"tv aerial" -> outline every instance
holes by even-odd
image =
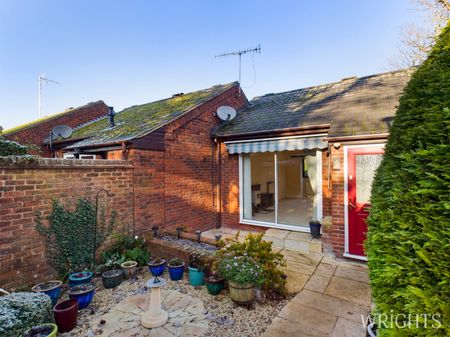
[[[71,136],[73,131],[72,128],[66,125],[55,125],[50,132],[49,139],[50,150],[52,147],[52,141],[56,139],[63,138],[67,138]]]
[[[38,80],[38,115],[40,119],[42,116],[41,109],[42,111],[42,97],[41,99],[43,84],[46,83],[46,84],[51,83],[55,84],[60,85],[60,83],[56,81],[48,79],[45,74],[41,74],[43,75],[39,75]]]
[[[219,106],[216,113],[219,118],[224,121],[229,121],[235,118],[236,116],[236,111],[233,107],[229,106]]]
[[[232,52],[224,53],[216,55],[215,54],[215,58],[233,56],[238,56],[239,58],[239,96],[241,93],[241,88],[240,90],[241,80],[241,61],[242,55],[249,53],[257,54],[261,54],[261,48],[259,43],[258,46],[254,48],[240,50]]]

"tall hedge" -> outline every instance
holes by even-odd
[[[379,327],[379,336],[450,336],[450,136],[450,25],[441,34],[428,58],[414,73],[403,94],[391,129],[383,160],[377,172],[372,189],[372,209],[368,221],[369,227],[367,245],[372,290],[376,308],[375,314],[383,314],[394,319],[393,324]],[[424,316],[418,319],[417,314],[428,314],[426,324]]]

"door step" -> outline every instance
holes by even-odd
[[[265,234],[262,240],[272,242],[273,247],[302,253],[304,254],[308,254],[312,253],[317,254],[322,254],[322,243],[321,239],[316,239],[312,238],[310,234],[306,233],[291,231],[276,229],[268,229]]]

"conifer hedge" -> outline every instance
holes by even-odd
[[[441,34],[428,58],[414,73],[403,94],[391,129],[383,160],[377,172],[372,188],[372,210],[368,220],[369,228],[366,246],[368,255],[372,290],[377,313],[395,319],[386,326],[379,327],[378,336],[450,336],[450,136],[450,24]]]

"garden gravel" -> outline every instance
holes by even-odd
[[[256,337],[261,336],[279,312],[287,303],[289,299],[283,299],[279,301],[265,301],[258,296],[259,300],[250,308],[243,307],[235,304],[228,296],[228,291],[224,290],[219,296],[213,296],[208,293],[206,287],[193,287],[189,285],[186,272],[181,281],[170,281],[167,272],[163,276],[167,281],[164,289],[176,290],[182,293],[201,299],[204,303],[209,324],[209,328],[204,337]],[[147,293],[146,282],[152,277],[147,269],[141,269],[134,279],[123,281],[121,285],[113,289],[104,289],[100,278],[94,278],[93,282],[97,285],[97,290],[93,301],[88,308],[79,311],[77,326],[72,332],[60,334],[64,337],[92,337],[99,334],[99,327],[91,325],[96,320],[108,312],[121,301],[130,296]],[[62,299],[68,299],[67,293],[65,290]]]

